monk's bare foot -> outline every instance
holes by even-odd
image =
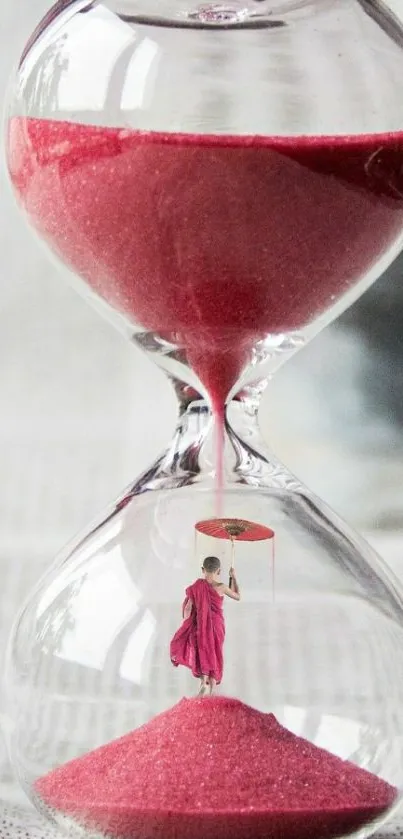
[[[199,697],[203,697],[206,696],[208,689],[208,684],[207,682],[203,682],[201,685],[198,695]]]

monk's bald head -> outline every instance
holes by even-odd
[[[214,556],[210,556],[205,558],[203,562],[202,569],[208,574],[216,574],[221,568],[221,564],[219,558]]]

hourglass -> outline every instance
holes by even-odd
[[[133,839],[267,839],[326,839],[352,834],[365,838],[398,807],[403,779],[403,598],[397,584],[369,547],[291,475],[261,441],[258,424],[259,399],[272,373],[378,277],[400,250],[403,240],[403,29],[386,0],[251,0],[196,4],[189,0],[60,0],[35,31],[22,56],[13,87],[7,125],[7,163],[15,193],[30,222],[55,256],[70,268],[82,290],[169,376],[178,397],[179,417],[174,439],[164,454],[124,492],[88,534],[61,555],[22,608],[10,639],[6,676],[10,722],[10,753],[20,782],[39,809],[71,835]],[[276,536],[275,589],[266,541],[237,541],[237,598],[227,597],[221,619],[224,674],[216,696],[197,698],[197,676],[212,678],[196,661],[202,641],[192,647],[193,666],[173,668],[169,646],[183,619],[197,633],[201,613],[214,637],[212,598],[234,590],[226,577],[221,584],[195,554],[195,528],[199,522],[253,522]],[[180,615],[184,594],[201,572],[196,588],[211,599],[207,611],[190,599],[190,616]]]

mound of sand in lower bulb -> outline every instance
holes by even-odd
[[[236,700],[218,697],[209,699],[184,699],[146,724],[121,738],[57,768],[36,782],[35,793],[46,806],[93,832],[122,839],[272,839],[327,839],[351,833],[384,813],[396,799],[397,790],[371,773],[341,759],[295,735],[279,724],[274,715],[259,712]]]

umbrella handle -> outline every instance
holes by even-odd
[[[235,556],[235,547],[234,540],[230,535],[231,543],[231,567],[234,568]],[[232,586],[233,578],[231,574],[229,576],[229,588],[232,589]]]

